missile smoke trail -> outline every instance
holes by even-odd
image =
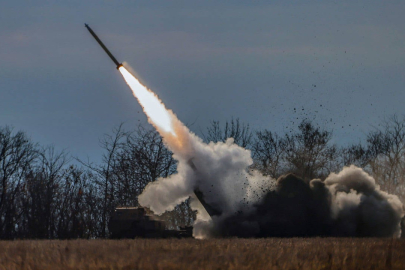
[[[224,142],[206,144],[182,124],[172,111],[168,110],[155,94],[144,86],[131,74],[122,65],[119,70],[146,113],[148,120],[157,130],[163,138],[165,144],[173,153],[178,163],[177,173],[166,178],[161,178],[149,184],[138,198],[141,205],[149,208],[158,215],[170,210],[188,198],[192,198],[191,207],[198,212],[193,233],[196,238],[219,236],[261,237],[278,236],[368,236],[397,237],[401,236],[400,221],[404,214],[402,204],[397,196],[381,191],[373,178],[361,169],[354,166],[346,167],[338,174],[332,173],[324,182],[316,178],[308,183],[293,175],[284,176],[277,180],[264,176],[260,172],[248,169],[253,162],[250,151],[236,145],[231,138]],[[202,192],[208,205],[220,210],[220,214],[211,218],[194,197],[194,191],[197,189]],[[193,166],[189,166],[192,159]]]
[[[141,84],[139,81],[122,66],[120,66],[119,70],[127,83],[132,90],[134,95],[138,100],[151,122],[155,127],[155,128],[160,129],[164,132],[168,132],[175,136],[176,135],[173,128],[172,120],[170,114],[163,104],[154,93]]]
[[[198,189],[204,194],[210,194],[206,198],[206,202],[225,212],[234,212],[245,207],[241,199],[253,202],[259,201],[265,190],[269,190],[274,185],[275,181],[256,172],[249,172],[245,169],[254,162],[251,158],[250,151],[238,146],[230,139],[224,143],[214,143],[206,144],[181,123],[172,111],[166,109],[164,105],[155,94],[140,83],[134,76],[121,66],[119,70],[146,113],[148,120],[157,130],[163,138],[165,144],[173,153],[175,158],[178,162],[178,173],[149,184],[139,197],[139,201],[142,206],[148,207],[158,215],[173,209],[177,205],[190,197],[194,197],[194,190]],[[205,210],[194,198],[192,208],[198,212],[194,234],[203,237],[207,236],[206,229],[211,221]],[[190,159],[195,164],[196,170],[190,166]]]
[[[191,158],[187,153],[187,145],[190,140],[190,132],[178,119],[172,111],[167,109],[163,103],[156,94],[140,83],[138,79],[133,76],[127,69],[121,65],[118,69],[140,104],[148,118],[149,123],[153,125],[163,138],[167,146],[174,152],[179,153],[183,153],[184,158]]]
[[[194,224],[193,236],[203,238],[214,236],[263,237],[276,236],[366,236],[399,237],[401,233],[400,220],[404,216],[403,206],[397,196],[381,191],[374,179],[361,169],[354,166],[346,167],[338,174],[332,173],[323,181],[315,179],[309,183],[291,174],[280,177],[277,181],[254,170],[247,170],[253,163],[250,151],[234,144],[232,137],[224,143],[220,142],[206,144],[181,123],[171,110],[167,110],[157,95],[144,86],[120,64],[91,28],[86,23],[85,26],[119,70],[148,117],[148,121],[153,125],[162,137],[165,144],[173,153],[173,157],[178,161],[177,173],[148,184],[138,199],[141,205],[149,208],[157,214],[162,214],[191,197],[191,208],[197,211],[197,218]]]

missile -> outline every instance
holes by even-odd
[[[98,37],[95,33],[89,26],[89,25],[85,23],[85,26],[93,37],[94,37],[99,44],[104,50],[111,59],[115,64],[117,69],[118,69],[122,66],[123,66],[121,62],[120,64],[107,48],[103,43]]]

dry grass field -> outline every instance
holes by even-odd
[[[75,240],[65,241],[53,240],[49,241],[43,240],[0,241],[0,269],[96,269],[405,269],[405,240],[377,239],[325,238],[310,238],[273,239],[216,239],[212,240],[176,239],[161,240],[155,239],[115,240]]]

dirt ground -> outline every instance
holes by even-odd
[[[367,238],[363,239],[341,238],[294,238],[288,239],[270,238],[268,239],[214,239],[210,240],[178,239],[91,240],[32,240],[0,241],[0,269],[137,269],[405,269],[405,240]]]

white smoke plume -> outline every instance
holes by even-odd
[[[211,219],[199,203],[195,201],[194,191],[196,189],[200,190],[204,195],[206,203],[221,211],[223,217],[236,212],[242,209],[247,209],[246,205],[252,205],[260,200],[263,195],[275,185],[275,181],[254,171],[249,172],[247,169],[253,162],[250,151],[243,148],[233,143],[233,139],[229,139],[224,143],[221,142],[205,144],[196,136],[188,131],[189,135],[188,149],[180,148],[185,151],[174,152],[174,156],[178,161],[178,173],[167,178],[160,178],[156,182],[150,183],[139,197],[140,204],[149,208],[157,214],[161,214],[166,211],[171,210],[180,203],[190,197],[194,198],[191,206],[194,210],[198,210],[197,220],[194,229],[194,235],[202,237],[209,233],[204,229],[211,227]],[[195,166],[194,170],[190,164],[190,159]],[[171,142],[170,141],[167,144],[170,149]]]
[[[283,236],[381,236],[400,237],[400,222],[403,215],[403,207],[397,196],[388,194],[380,190],[374,179],[361,169],[354,166],[347,167],[337,174],[332,173],[324,182],[318,179],[312,180],[310,184],[293,175],[282,176],[277,181],[248,168],[253,162],[250,151],[234,144],[232,139],[222,142],[206,144],[179,121],[172,111],[168,110],[155,94],[144,86],[123,67],[120,67],[120,71],[147,115],[149,121],[157,130],[163,138],[166,146],[171,150],[178,163],[177,173],[167,178],[161,178],[147,186],[138,199],[141,205],[149,208],[158,215],[173,208],[190,197],[194,199],[191,204],[192,208],[198,212],[194,227],[194,236],[201,238],[213,236],[231,236],[254,237]],[[217,210],[218,214],[211,218],[193,194],[196,190],[202,193],[206,204]]]

